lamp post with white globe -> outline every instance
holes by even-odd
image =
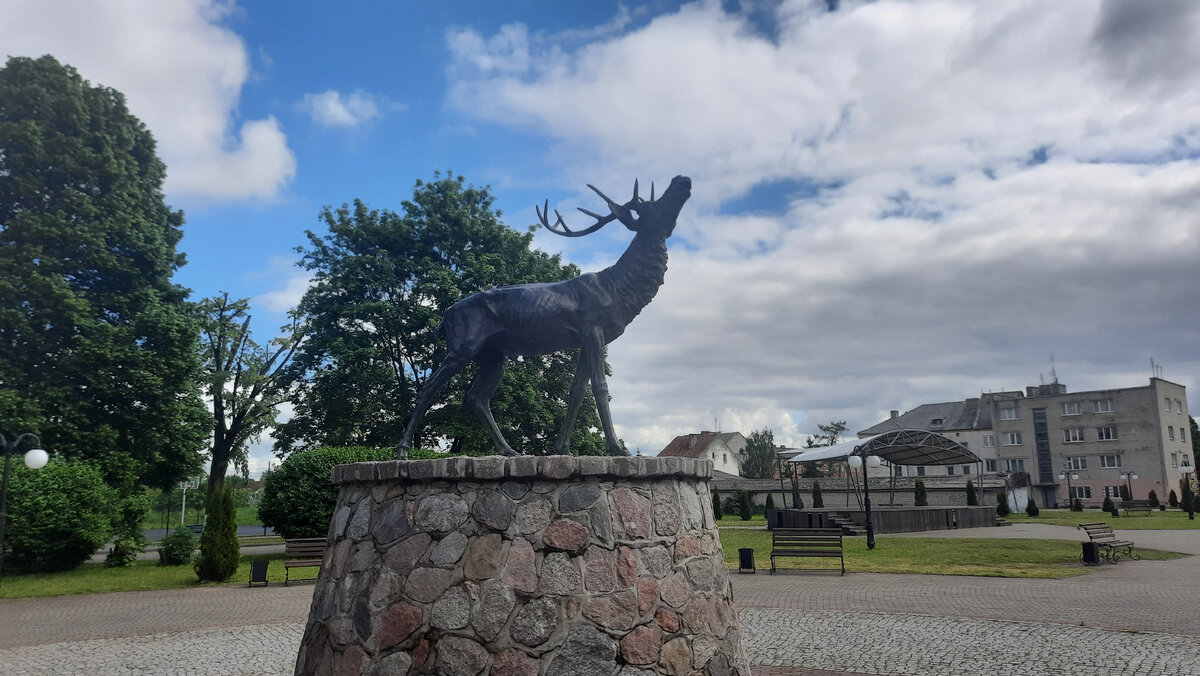
[[[868,468],[876,468],[880,466],[881,460],[877,455],[866,456],[864,468],[864,460],[861,455],[857,455],[852,452],[847,458],[847,462],[850,468],[855,469],[862,468],[864,491],[864,504],[868,549],[873,549],[875,545],[874,530],[869,492]]]
[[[1188,487],[1188,491],[1191,499],[1188,502],[1188,512],[1190,521],[1195,519],[1196,500],[1200,498],[1192,488],[1191,482],[1193,473],[1197,469],[1187,464],[1186,461],[1178,468],[1184,481]]]
[[[6,509],[10,458],[12,454],[22,442],[27,439],[33,440],[34,448],[25,453],[24,460],[26,466],[32,469],[39,469],[45,466],[48,461],[49,457],[46,451],[40,448],[41,443],[37,436],[31,433],[25,433],[18,436],[11,442],[2,434],[0,434],[0,450],[4,458],[3,476],[0,480],[0,579],[2,579],[3,569],[5,536],[7,521]]]

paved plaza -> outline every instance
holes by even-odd
[[[741,610],[744,646],[758,676],[834,676],[842,674],[1138,674],[1200,675],[1200,556],[1168,561],[1125,561],[1084,576],[1055,580],[849,573],[845,576],[802,573],[732,575],[735,598]],[[312,590],[310,583],[285,587],[223,587],[0,601],[0,674],[291,674]],[[1080,538],[1071,528],[1023,524],[1005,529],[979,529],[923,534],[949,537]],[[1200,531],[1119,531],[1144,547],[1200,554]]]

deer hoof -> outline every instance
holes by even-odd
[[[395,448],[396,459],[401,460],[408,460],[409,447],[403,444],[398,444]]]

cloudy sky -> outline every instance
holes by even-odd
[[[695,188],[671,241],[667,281],[654,302],[611,348],[613,412],[618,432],[632,448],[657,453],[674,435],[702,429],[773,429],[778,441],[798,444],[821,423],[841,418],[858,431],[901,409],[1049,381],[1052,367],[1072,391],[1145,385],[1154,359],[1166,379],[1194,388],[1200,362],[1200,4],[1188,0],[830,1],[565,3],[557,0],[416,3],[206,2],[6,0],[0,7],[0,46],[7,55],[53,54],[93,82],[118,88],[155,135],[168,168],[167,201],[188,214],[183,248],[190,262],[177,278],[200,298],[223,290],[252,299],[260,332],[278,326],[306,286],[293,252],[321,208],[361,198],[373,207],[398,209],[415,181],[447,168],[494,189],[507,222],[520,230],[535,221],[534,203],[600,208],[586,182],[626,199],[634,178],[665,185],[676,173],[692,176]],[[593,271],[615,261],[630,235],[613,230],[570,241],[542,232],[536,244]],[[255,474],[271,459],[263,443],[254,450]]]

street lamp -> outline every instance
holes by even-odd
[[[875,545],[874,531],[869,493],[868,469],[863,468],[864,502],[868,549],[873,549]],[[858,469],[864,465],[863,458],[859,455],[850,454],[847,458],[847,463],[851,469]],[[865,463],[867,468],[878,468],[882,462],[878,456],[871,455],[866,457]]]
[[[1184,481],[1187,482],[1188,492],[1190,496],[1188,503],[1189,520],[1194,520],[1195,508],[1195,504],[1198,498],[1196,492],[1191,489],[1191,475],[1196,470],[1192,466],[1188,465],[1185,460],[1184,464],[1178,467]]]
[[[1131,487],[1130,479],[1138,479],[1138,475],[1135,473],[1123,473],[1119,476],[1126,481],[1127,489],[1126,493],[1129,499],[1133,499]]]
[[[46,465],[49,458],[48,454],[40,448],[41,443],[37,436],[31,433],[25,433],[18,436],[11,442],[0,433],[0,450],[4,457],[4,465],[2,479],[0,479],[0,580],[2,578],[5,536],[7,520],[6,506],[9,474],[9,463],[12,452],[27,438],[34,440],[34,448],[27,452],[24,457],[25,465],[32,469],[39,469]]]
[[[1067,480],[1068,494],[1068,509],[1073,511],[1074,498],[1071,486],[1071,479],[1078,480],[1080,475],[1071,473],[1069,470],[1064,470],[1058,474],[1058,480]]]

